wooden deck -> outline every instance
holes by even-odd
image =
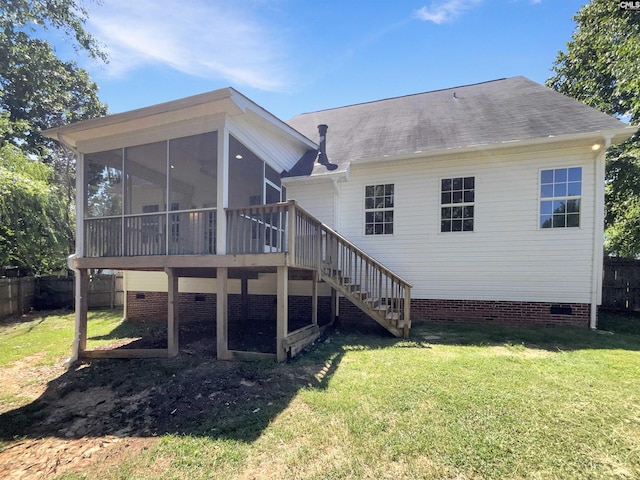
[[[345,238],[321,222],[294,201],[283,203],[225,210],[224,222],[216,221],[216,210],[186,212],[145,215],[145,221],[117,218],[85,219],[85,250],[89,255],[71,260],[78,273],[76,292],[77,338],[74,347],[76,356],[109,356],[108,352],[93,353],[86,350],[86,289],[89,269],[106,269],[164,271],[168,279],[168,349],[149,352],[129,351],[128,357],[159,356],[176,356],[179,351],[178,328],[178,278],[183,277],[216,277],[217,356],[221,359],[237,358],[241,354],[228,349],[228,279],[242,276],[241,271],[269,271],[277,273],[277,332],[276,359],[281,362],[293,356],[320,335],[317,323],[318,283],[323,281],[348,299],[395,336],[408,336],[410,325],[410,284]],[[288,283],[292,271],[309,271],[312,287],[312,325],[293,332],[288,332]],[[184,226],[182,219],[194,220],[197,226]],[[122,225],[134,225],[136,233],[127,232]],[[223,243],[216,228],[225,233]],[[132,239],[136,242],[151,243],[147,246],[131,243]],[[113,356],[120,357],[128,355],[121,351]]]

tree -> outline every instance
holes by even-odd
[[[40,132],[45,129],[87,118],[104,115],[107,107],[98,100],[98,88],[86,71],[78,67],[76,63],[61,60],[56,55],[50,43],[36,37],[37,32],[51,27],[62,30],[74,39],[76,47],[84,49],[92,58],[106,59],[105,55],[93,37],[83,29],[87,12],[82,2],[74,0],[0,0],[0,112],[6,112],[13,127],[0,138],[0,146],[11,142],[27,153],[34,153],[51,162],[57,157],[51,153],[59,147],[52,141],[43,137]]]
[[[633,11],[626,11],[620,8],[620,3],[607,0],[592,0],[575,15],[576,28],[565,52],[559,52],[553,67],[555,75],[548,79],[547,86],[612,115],[636,124],[640,123],[640,13]],[[623,144],[610,148],[607,153],[606,180],[606,236],[605,247],[610,254],[626,257],[636,257],[640,255],[640,157],[640,136],[637,132],[633,137]]]
[[[29,158],[15,146],[8,144],[0,148],[0,266],[5,265],[17,266],[33,275],[59,270],[65,267],[65,260],[68,253],[68,244],[64,234],[65,206],[56,187],[53,183],[53,169],[41,162]]]
[[[96,40],[83,28],[88,14],[83,0],[0,0],[0,120],[0,148],[5,156],[17,154],[17,148],[30,158],[36,157],[52,167],[50,180],[59,187],[47,194],[55,194],[63,208],[59,209],[57,221],[49,224],[50,228],[56,228],[54,247],[61,241],[66,245],[63,260],[72,249],[74,242],[73,216],[75,195],[75,164],[72,152],[56,142],[42,136],[41,132],[45,129],[105,114],[107,107],[98,99],[98,88],[85,71],[72,61],[64,61],[57,56],[51,44],[37,36],[47,29],[61,30],[72,40],[77,51],[83,51],[94,59],[106,60],[106,55]],[[13,189],[10,193],[24,199],[23,206],[47,205],[39,210],[44,216],[55,205],[51,199],[45,202],[44,185],[30,191],[20,178],[14,178],[23,188],[19,192]],[[23,241],[27,238],[16,235],[5,236],[4,241]],[[47,268],[52,264],[48,261],[40,267],[31,266],[32,270]],[[13,245],[13,249],[21,250],[25,245]],[[24,200],[28,190],[31,200]],[[3,188],[9,188],[4,177]],[[1,174],[8,175],[6,169]]]

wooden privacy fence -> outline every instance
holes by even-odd
[[[602,307],[607,309],[623,311],[640,312],[640,260],[615,258],[616,257],[607,257],[604,262],[603,289]]]
[[[35,290],[35,278],[31,277],[17,277],[15,278],[0,278],[0,319],[19,313],[22,314],[32,309]]]
[[[37,310],[67,308],[74,308],[74,277],[43,276],[40,277],[0,278],[0,319],[7,317],[26,313],[33,309]],[[114,308],[123,305],[124,301],[123,282],[122,275],[118,273],[113,275],[94,275],[90,278],[88,303],[90,308]]]

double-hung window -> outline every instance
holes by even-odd
[[[580,227],[580,210],[582,187],[582,167],[572,167],[570,168],[563,168],[543,170],[540,173],[540,204],[539,221],[540,228],[555,228]]]
[[[441,180],[441,232],[449,232],[474,231],[475,183],[475,177],[457,177],[455,178],[447,178]]]
[[[365,234],[370,235],[393,234],[394,210],[394,184],[382,184],[378,185],[370,185],[365,187]]]

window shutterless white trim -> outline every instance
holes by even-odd
[[[365,236],[374,235],[393,235],[394,231],[395,188],[395,183],[365,185],[363,194],[364,202],[364,223],[363,221],[364,229],[363,233]]]
[[[555,168],[543,168],[539,170],[538,177],[538,230],[552,230],[560,228],[581,228],[581,219],[583,172],[582,166],[570,166]]]
[[[444,177],[439,179],[438,186],[439,227],[438,232],[443,233],[475,232],[475,224],[476,214],[475,205],[476,175],[470,175],[468,176]],[[448,215],[444,215],[446,209]]]

